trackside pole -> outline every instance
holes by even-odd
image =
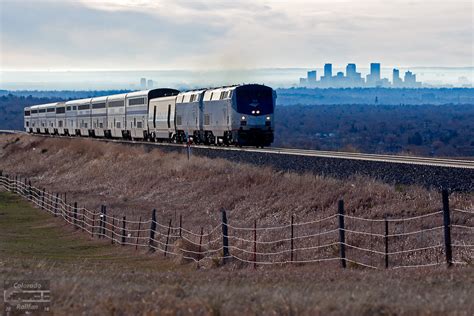
[[[443,212],[444,232],[445,252],[446,256],[446,260],[448,267],[452,267],[452,255],[451,234],[451,229],[450,231],[451,225],[450,217],[449,200],[449,194],[447,190],[442,190]]]

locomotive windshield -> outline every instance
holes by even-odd
[[[260,85],[244,85],[236,88],[234,92],[236,95],[236,100],[237,112],[244,114],[251,114],[258,110],[260,115],[272,114],[274,110],[273,107],[273,92],[272,88]]]

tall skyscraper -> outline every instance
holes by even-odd
[[[316,70],[312,71],[308,71],[307,74],[307,82],[310,83],[315,83],[316,81],[317,74]]]
[[[361,76],[361,73],[358,73],[356,69],[356,64],[352,63],[348,63],[346,67],[346,79],[345,86],[348,87],[359,87],[363,86],[363,80]]]
[[[324,65],[324,77],[327,79],[332,77],[332,64],[328,63]]]
[[[146,78],[141,78],[140,83],[140,89],[145,90],[146,88]]]
[[[402,81],[400,77],[400,73],[398,69],[394,68],[393,70],[392,77],[392,86],[394,87],[398,87],[402,86]]]
[[[370,66],[370,74],[368,74],[366,78],[367,78],[366,82],[367,86],[371,87],[375,87],[379,85],[380,85],[381,78],[380,67],[380,63],[371,63]]]
[[[357,72],[356,71],[356,65],[352,63],[348,64],[347,63],[346,70],[346,75],[349,79],[350,78],[356,77]]]
[[[153,89],[154,84],[153,80],[149,79],[147,82],[147,89]]]
[[[421,87],[421,83],[416,81],[416,74],[414,74],[410,71],[406,71],[404,77],[404,86],[410,88],[417,88]]]
[[[370,67],[371,71],[371,73],[376,81],[379,81],[381,78],[380,63],[371,63]]]

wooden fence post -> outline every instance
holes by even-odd
[[[443,211],[444,232],[445,252],[446,256],[446,260],[448,267],[452,267],[452,256],[451,233],[451,229],[450,231],[451,225],[450,215],[449,202],[449,194],[447,190],[446,189],[442,191]]]
[[[82,213],[81,217],[82,221],[81,227],[83,228],[80,230],[85,231],[86,218],[85,217],[85,208],[82,209]]]
[[[57,217],[58,209],[58,203],[59,197],[59,193],[56,193],[55,198],[54,214],[55,217]]]
[[[179,220],[179,237],[182,237],[182,216],[180,213]]]
[[[103,209],[104,205],[101,205],[100,209],[99,220],[99,228],[98,237],[100,240],[103,236],[102,233],[103,233],[102,229],[103,225]]]
[[[136,248],[135,250],[139,249],[138,248],[138,245],[140,236],[141,222],[141,217],[140,215],[139,220],[137,233],[136,242]]]
[[[172,222],[170,218],[168,228],[166,241],[165,248],[164,256],[166,257],[167,253],[168,246],[170,233],[171,229],[171,222]]]
[[[111,244],[114,244],[115,234],[115,216],[112,216],[112,222],[111,233],[112,241],[111,239]]]
[[[33,199],[32,194],[32,189],[31,180],[29,180],[28,183],[28,199],[31,201]]]
[[[7,191],[11,191],[10,188],[10,182],[9,175],[7,174],[4,176],[6,177]]]
[[[106,205],[103,205],[103,219],[102,234],[102,238],[106,239],[106,233],[107,217],[107,212]]]
[[[91,231],[91,235],[92,239],[94,237],[94,233],[95,219],[95,213],[92,214],[92,220]]]
[[[338,204],[339,224],[339,230],[340,248],[340,252],[341,264],[343,268],[346,268],[346,264],[345,243],[345,239],[344,212],[344,202],[343,200],[339,200]]]
[[[154,247],[154,242],[156,227],[156,209],[153,209],[152,211],[152,215],[150,229],[149,249],[149,251],[153,252],[155,250]]]
[[[229,251],[228,234],[228,224],[227,220],[226,211],[223,209],[221,209],[222,215],[222,225],[223,245],[223,264],[225,264],[227,262],[230,255]]]
[[[291,223],[290,228],[291,226],[290,244],[290,261],[293,262],[294,260],[294,215],[292,215],[291,218]]]
[[[74,202],[73,214],[74,218],[74,225],[76,229],[78,228],[77,225],[77,211],[78,207],[77,206],[77,202]]]
[[[43,187],[42,193],[41,208],[42,209],[44,210],[45,208],[44,209],[45,197],[45,190]]]
[[[388,243],[389,225],[389,223],[387,219],[387,216],[385,216],[384,219],[385,232],[384,237],[385,249],[385,253],[384,257],[385,261],[385,268],[387,269],[389,266],[389,257],[388,253],[389,249]]]
[[[24,197],[27,197],[28,191],[28,186],[27,179],[25,176],[24,181],[24,188],[23,193]]]
[[[198,251],[200,256],[201,256],[202,247],[203,231],[203,227],[201,226],[200,234],[199,245]]]
[[[256,269],[257,265],[257,231],[257,221],[255,218],[254,223],[254,243],[253,252],[254,269]]]
[[[122,241],[121,245],[124,246],[126,241],[126,216],[123,216],[122,227]]]

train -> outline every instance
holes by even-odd
[[[27,133],[86,137],[117,138],[158,142],[187,143],[213,145],[255,146],[259,147],[270,146],[274,139],[274,115],[276,92],[270,87],[259,84],[242,84],[215,88],[181,91],[170,88],[160,88],[121,94],[37,105],[24,108],[24,128]]]

